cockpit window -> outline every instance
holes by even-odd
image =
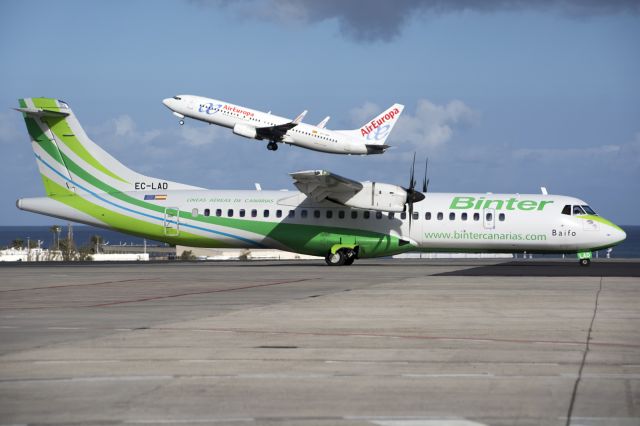
[[[178,96],[174,96],[173,99],[180,100],[182,99]]]
[[[585,213],[583,209],[578,205],[574,205],[573,208],[573,215],[584,215]]]
[[[61,100],[58,100],[58,102],[60,106],[60,108],[68,109],[69,108],[67,103]]]
[[[594,210],[587,205],[582,205],[581,207],[585,210],[587,214],[592,215],[597,215]]]
[[[565,205],[562,210],[562,214],[571,216],[571,205]]]

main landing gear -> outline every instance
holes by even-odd
[[[276,151],[278,148],[278,146],[276,142],[270,141],[267,146],[267,149],[271,151]]]
[[[356,252],[351,249],[341,249],[333,253],[328,253],[325,258],[325,262],[330,266],[347,266],[352,265],[356,258]]]

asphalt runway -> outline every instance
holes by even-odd
[[[576,261],[414,260],[371,260],[340,268],[327,267],[318,261],[56,265],[0,266],[0,425],[28,424],[65,425],[175,424],[256,425],[381,425],[386,426],[453,425],[640,425],[640,262],[632,261],[594,260],[590,268],[581,268]]]

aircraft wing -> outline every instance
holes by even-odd
[[[269,140],[278,141],[282,140],[285,134],[291,129],[297,126],[302,120],[308,111],[306,110],[303,112],[291,122],[273,126],[264,127],[260,127],[256,128],[256,137],[260,139],[264,139]]]
[[[319,202],[326,199],[331,200],[337,198],[344,198],[345,195],[351,194],[355,194],[363,188],[363,184],[359,182],[322,170],[312,170],[308,171],[302,171],[289,174],[294,180],[294,185],[303,193],[315,201]]]

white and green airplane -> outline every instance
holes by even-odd
[[[18,199],[17,207],[23,210],[123,232],[173,244],[202,247],[271,248],[325,257],[328,265],[350,265],[355,259],[386,256],[410,251],[451,252],[577,253],[581,264],[588,265],[593,251],[615,246],[626,238],[625,232],[613,223],[599,216],[583,201],[572,197],[553,195],[442,193],[426,193],[426,178],[421,192],[416,190],[412,171],[409,188],[378,182],[359,182],[320,170],[292,173],[296,191],[211,190],[142,175],[126,167],[102,149],[89,138],[66,103],[52,98],[26,98],[19,101],[40,172],[46,191],[46,197]]]

